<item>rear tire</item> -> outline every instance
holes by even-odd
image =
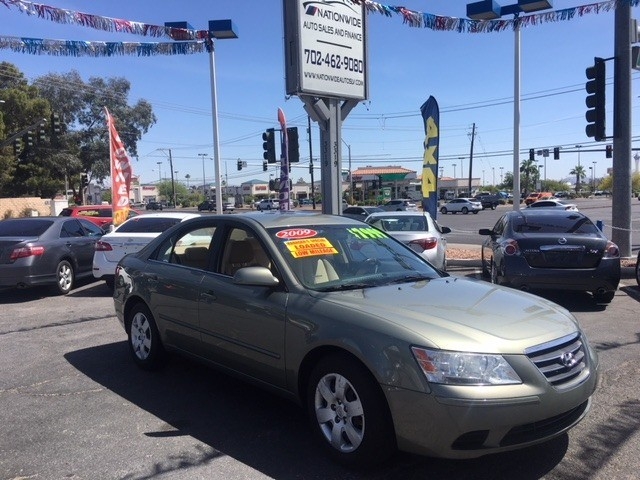
[[[466,213],[467,215],[469,211],[467,207],[463,207],[461,211],[462,213],[466,215]]]
[[[448,213],[446,208],[444,207],[443,206],[440,210],[440,211],[442,214],[446,214]],[[640,286],[640,282],[639,280],[639,284]]]
[[[54,287],[54,290],[57,294],[64,295],[68,294],[73,288],[75,283],[75,277],[74,270],[72,265],[69,261],[65,260],[61,260],[58,264],[56,268],[56,283]]]
[[[326,356],[319,361],[311,373],[307,389],[307,407],[312,430],[329,455],[339,462],[349,466],[369,467],[387,460],[396,450],[395,435],[390,414],[384,395],[368,370],[352,358],[344,354],[337,353]]]
[[[602,294],[593,293],[593,298],[596,303],[605,304],[607,304],[611,302],[615,296],[615,291],[608,291]]]
[[[129,349],[136,364],[141,368],[145,370],[155,370],[162,366],[165,355],[164,348],[162,344],[155,320],[147,306],[141,303],[137,303],[127,315],[128,335],[128,340]]]

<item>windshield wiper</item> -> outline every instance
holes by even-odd
[[[438,277],[436,277],[426,274],[418,273],[413,274],[409,274],[389,280],[387,283],[388,284],[406,283],[410,282],[424,280],[431,280]]]
[[[321,288],[316,288],[317,291],[325,292],[340,291],[353,290],[369,288],[377,286],[377,284],[359,282],[357,283],[346,283],[335,285],[328,286]]]

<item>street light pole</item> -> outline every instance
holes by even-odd
[[[467,16],[474,20],[493,20],[509,14],[514,15],[514,94],[513,171],[513,192],[514,198],[513,207],[516,211],[520,209],[520,172],[519,168],[520,132],[520,74],[521,70],[520,47],[520,29],[519,14],[533,12],[548,9],[552,7],[550,0],[541,0],[534,2],[527,0],[520,0],[515,4],[500,7],[494,0],[481,0],[467,5]]]
[[[159,184],[162,180],[161,175],[161,167],[160,167],[162,163],[163,162],[159,161],[157,162],[156,162],[158,166],[159,180]]]
[[[215,44],[214,39],[228,39],[237,38],[237,34],[235,30],[235,26],[229,18],[224,20],[210,20],[208,23],[208,39],[207,47],[209,51],[210,67],[211,98],[212,114],[213,148],[216,192],[215,197],[216,209],[216,213],[223,214],[222,197],[221,173],[218,122],[216,78],[215,61]],[[194,30],[187,22],[165,22],[165,26],[174,28]]]

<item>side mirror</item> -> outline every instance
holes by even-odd
[[[262,286],[271,288],[279,285],[279,281],[268,268],[260,266],[253,266],[241,268],[233,275],[233,283],[239,285]]]
[[[445,226],[441,226],[440,229],[442,234],[447,234],[451,232],[451,228]]]
[[[488,229],[484,228],[486,229],[480,229],[478,233],[481,235],[490,236],[494,235],[493,234],[493,230],[492,229]]]

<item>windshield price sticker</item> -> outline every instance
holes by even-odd
[[[356,237],[356,238],[364,240],[369,239],[388,238],[388,235],[381,231],[375,228],[371,227],[367,227],[363,228],[350,228],[348,231]]]
[[[339,253],[327,238],[315,238],[313,239],[292,240],[285,242],[288,249],[294,258],[300,258],[330,254],[330,255]]]

